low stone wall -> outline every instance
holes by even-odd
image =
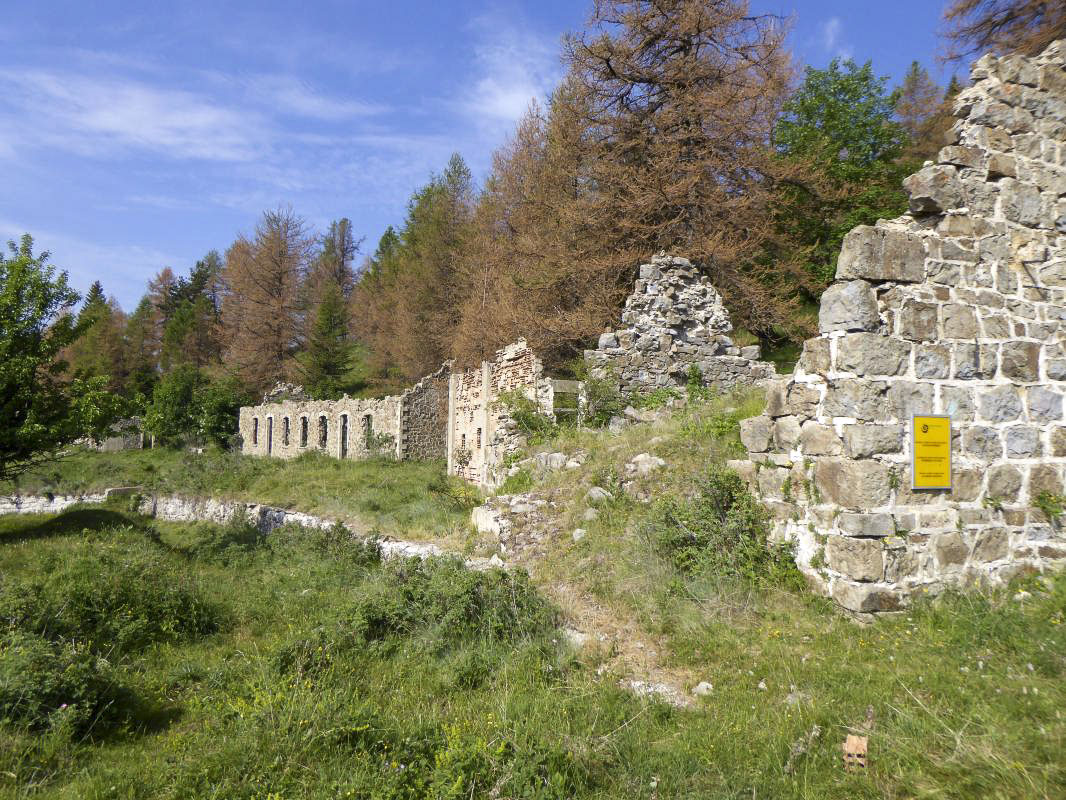
[[[613,376],[624,394],[686,384],[691,367],[697,367],[705,384],[717,389],[725,389],[740,384],[752,384],[775,376],[774,365],[759,361],[759,346],[737,347],[728,335],[733,330],[730,318],[719,294],[707,277],[700,274],[687,259],[660,254],[640,268],[634,291],[627,299],[621,322],[628,327],[601,335],[597,349],[584,351],[591,378],[606,379]]]
[[[974,85],[958,96],[952,140],[937,160],[904,182],[912,200],[910,215],[854,229],[844,240],[834,284],[823,294],[819,320],[821,336],[807,341],[793,377],[769,390],[766,414],[742,423],[742,439],[752,456],[735,464],[775,513],[777,535],[795,541],[799,566],[842,606],[860,613],[901,609],[914,595],[977,582],[1000,583],[1021,572],[1061,565],[1066,559],[1066,541],[1060,519],[1049,519],[1039,498],[1061,496],[1066,474],[1066,235],[1066,46],[1060,41],[1036,59],[983,57],[972,70]],[[949,415],[951,424],[952,489],[912,490],[910,420],[915,415]]]
[[[415,460],[447,459],[447,431],[449,382],[451,371],[451,364],[445,364],[436,372],[424,378],[401,395],[401,458]]]

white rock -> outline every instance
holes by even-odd
[[[491,566],[500,568],[504,567],[505,562],[502,560],[498,554],[493,554],[493,556],[489,559],[489,563]]]
[[[583,515],[583,521],[593,521],[597,519],[599,515],[598,509],[593,508],[587,508]]]
[[[693,688],[692,693],[697,696],[705,696],[710,694],[713,690],[713,685],[707,681],[702,681]]]
[[[500,534],[503,527],[500,512],[491,506],[483,505],[474,508],[471,513],[471,521],[475,529],[480,533]]]
[[[594,504],[608,500],[613,499],[613,495],[608,491],[598,486],[592,486],[587,492],[585,497],[587,501]]]
[[[586,530],[581,528],[576,528],[572,533],[572,537],[573,541],[577,542],[581,540],[586,536],[587,532]]]
[[[639,475],[645,475],[662,468],[666,466],[666,461],[656,456],[646,453],[641,453],[630,460],[629,464],[626,468],[630,468]]]

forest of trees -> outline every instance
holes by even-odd
[[[835,60],[823,69],[797,70],[785,43],[787,27],[777,16],[751,14],[744,0],[595,0],[589,25],[563,42],[564,78],[543,107],[533,102],[507,142],[493,155],[491,170],[480,186],[458,153],[409,198],[406,217],[359,260],[362,241],[347,218],[316,232],[291,208],[268,209],[252,231],[238,236],[222,254],[212,250],[180,276],[168,267],[152,277],[138,306],[127,315],[97,281],[71,316],[72,331],[60,353],[73,379],[104,385],[163,442],[193,435],[224,442],[237,409],[280,381],[300,383],[319,399],[396,387],[436,369],[446,358],[466,367],[522,335],[556,368],[564,368],[606,327],[613,327],[640,261],[662,249],[693,259],[722,291],[736,324],[769,344],[801,340],[811,333],[818,297],[832,278],[841,239],[853,226],[900,214],[907,208],[900,180],[936,153],[951,122],[950,100],[962,87],[956,79],[941,87],[917,60],[895,88],[869,63]],[[1038,47],[1066,31],[1066,14],[1028,0],[955,0],[946,13],[951,54]]]

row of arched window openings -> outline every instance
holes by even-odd
[[[327,415],[319,415],[317,419],[317,449],[326,449],[328,441],[329,421]],[[362,417],[362,432],[364,446],[369,450],[374,433],[372,415],[368,414]],[[340,416],[341,426],[341,435],[340,439],[341,457],[346,457],[348,450],[349,430],[347,413]],[[310,419],[302,415],[299,419],[299,447],[304,448],[308,447]],[[282,420],[282,446],[289,447],[291,443],[290,426],[290,418],[286,415]],[[260,418],[254,417],[252,421],[252,445],[259,446]],[[267,417],[267,451],[272,453],[273,443],[273,417]]]

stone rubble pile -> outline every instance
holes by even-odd
[[[1066,42],[1057,42],[1036,58],[986,56],[973,65],[973,85],[958,95],[950,145],[904,184],[910,196],[910,214],[853,230],[843,241],[834,284],[823,294],[819,318],[820,336],[807,341],[793,377],[770,387],[765,415],[742,422],[742,441],[752,455],[735,464],[777,516],[777,535],[795,541],[800,565],[823,590],[853,612],[873,612],[900,609],[914,594],[977,582],[999,583],[1023,571],[1041,570],[1066,560],[1066,542],[1061,525],[1038,508],[1042,497],[1062,495],[1066,463],[1066,121]],[[949,414],[952,430],[952,490],[912,490],[910,424],[914,414]]]
[[[621,319],[626,328],[601,335],[597,349],[584,351],[591,378],[616,379],[623,394],[685,384],[692,365],[698,368],[706,385],[721,388],[754,383],[775,375],[773,365],[759,361],[759,346],[738,347],[728,335],[733,330],[730,318],[719,294],[706,276],[701,275],[689,260],[660,253],[640,268],[634,292],[627,300]]]

